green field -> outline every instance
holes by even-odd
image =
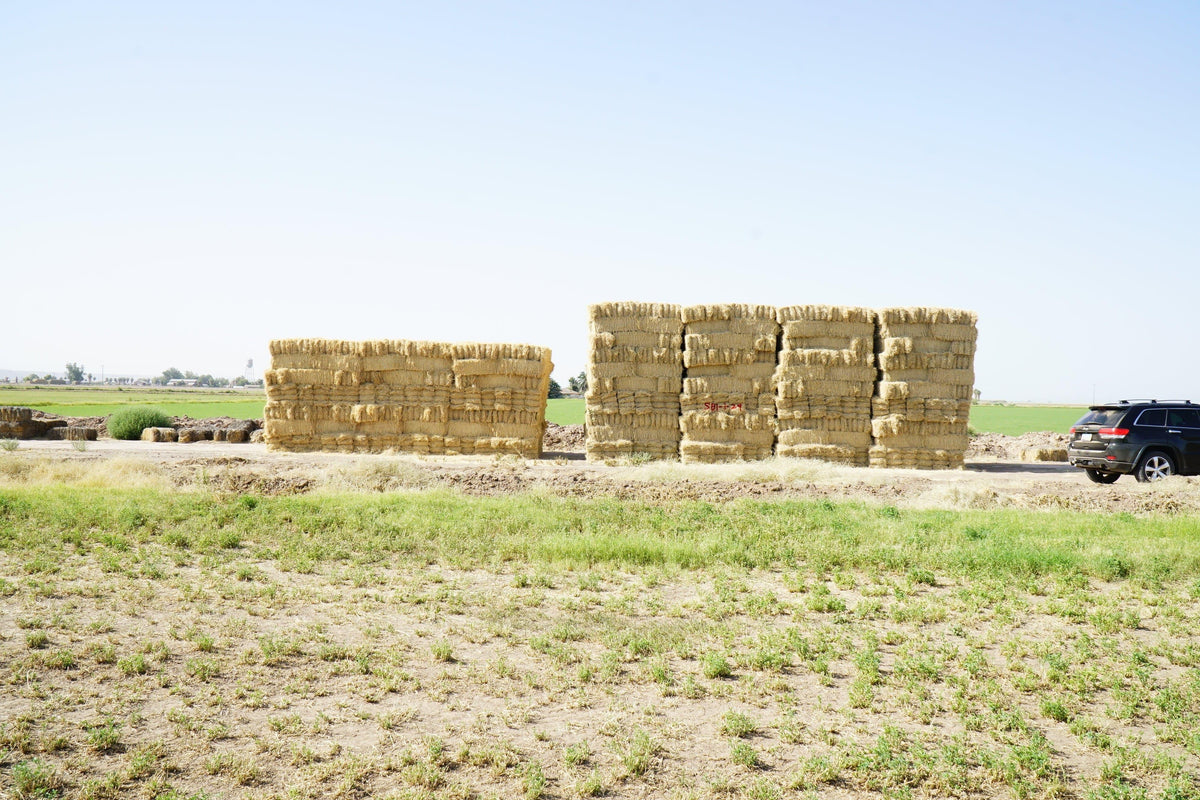
[[[991,432],[1015,436],[1034,431],[1050,431],[1066,433],[1075,422],[1087,411],[1087,407],[1071,406],[1020,406],[974,405],[971,410],[970,421],[970,428],[977,432]]]
[[[203,418],[224,416],[249,419],[262,418],[265,395],[261,390],[179,389],[141,387],[0,387],[0,405],[28,406],[48,413],[75,417],[106,416],[124,405],[141,404],[157,406],[170,415]]]
[[[546,417],[548,421],[560,425],[580,425],[584,424],[585,401],[581,398],[548,399]]]
[[[106,416],[120,406],[132,404],[148,404],[158,406],[171,415],[199,418],[225,416],[250,419],[262,417],[265,394],[255,390],[210,390],[194,389],[90,387],[0,387],[0,405],[21,405],[64,416]],[[992,432],[1014,435],[1035,431],[1065,432],[1087,410],[1082,406],[1022,406],[976,405],[971,410],[971,428],[978,432]],[[546,420],[561,425],[584,424],[585,401],[579,397],[548,400]]]

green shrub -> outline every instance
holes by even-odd
[[[132,440],[140,438],[144,429],[154,427],[171,427],[172,419],[163,411],[154,407],[142,406],[129,406],[115,410],[108,418],[106,423],[109,435],[116,439]]]

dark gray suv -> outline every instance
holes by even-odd
[[[1091,481],[1107,484],[1115,482],[1122,474],[1132,473],[1139,482],[1156,481],[1174,474],[1200,474],[1200,407],[1188,401],[1124,400],[1120,402],[1093,406],[1071,429],[1067,456],[1071,465],[1085,469]]]

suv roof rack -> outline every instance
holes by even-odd
[[[1179,404],[1192,405],[1192,401],[1188,400],[1177,400],[1167,399],[1163,400],[1147,398],[1136,398],[1132,399],[1123,399],[1111,405],[1128,405],[1144,403],[1159,404]]]

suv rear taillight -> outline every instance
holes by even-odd
[[[1129,429],[1121,428],[1108,427],[1106,428],[1099,428],[1098,435],[1103,439],[1122,439],[1130,433]]]

